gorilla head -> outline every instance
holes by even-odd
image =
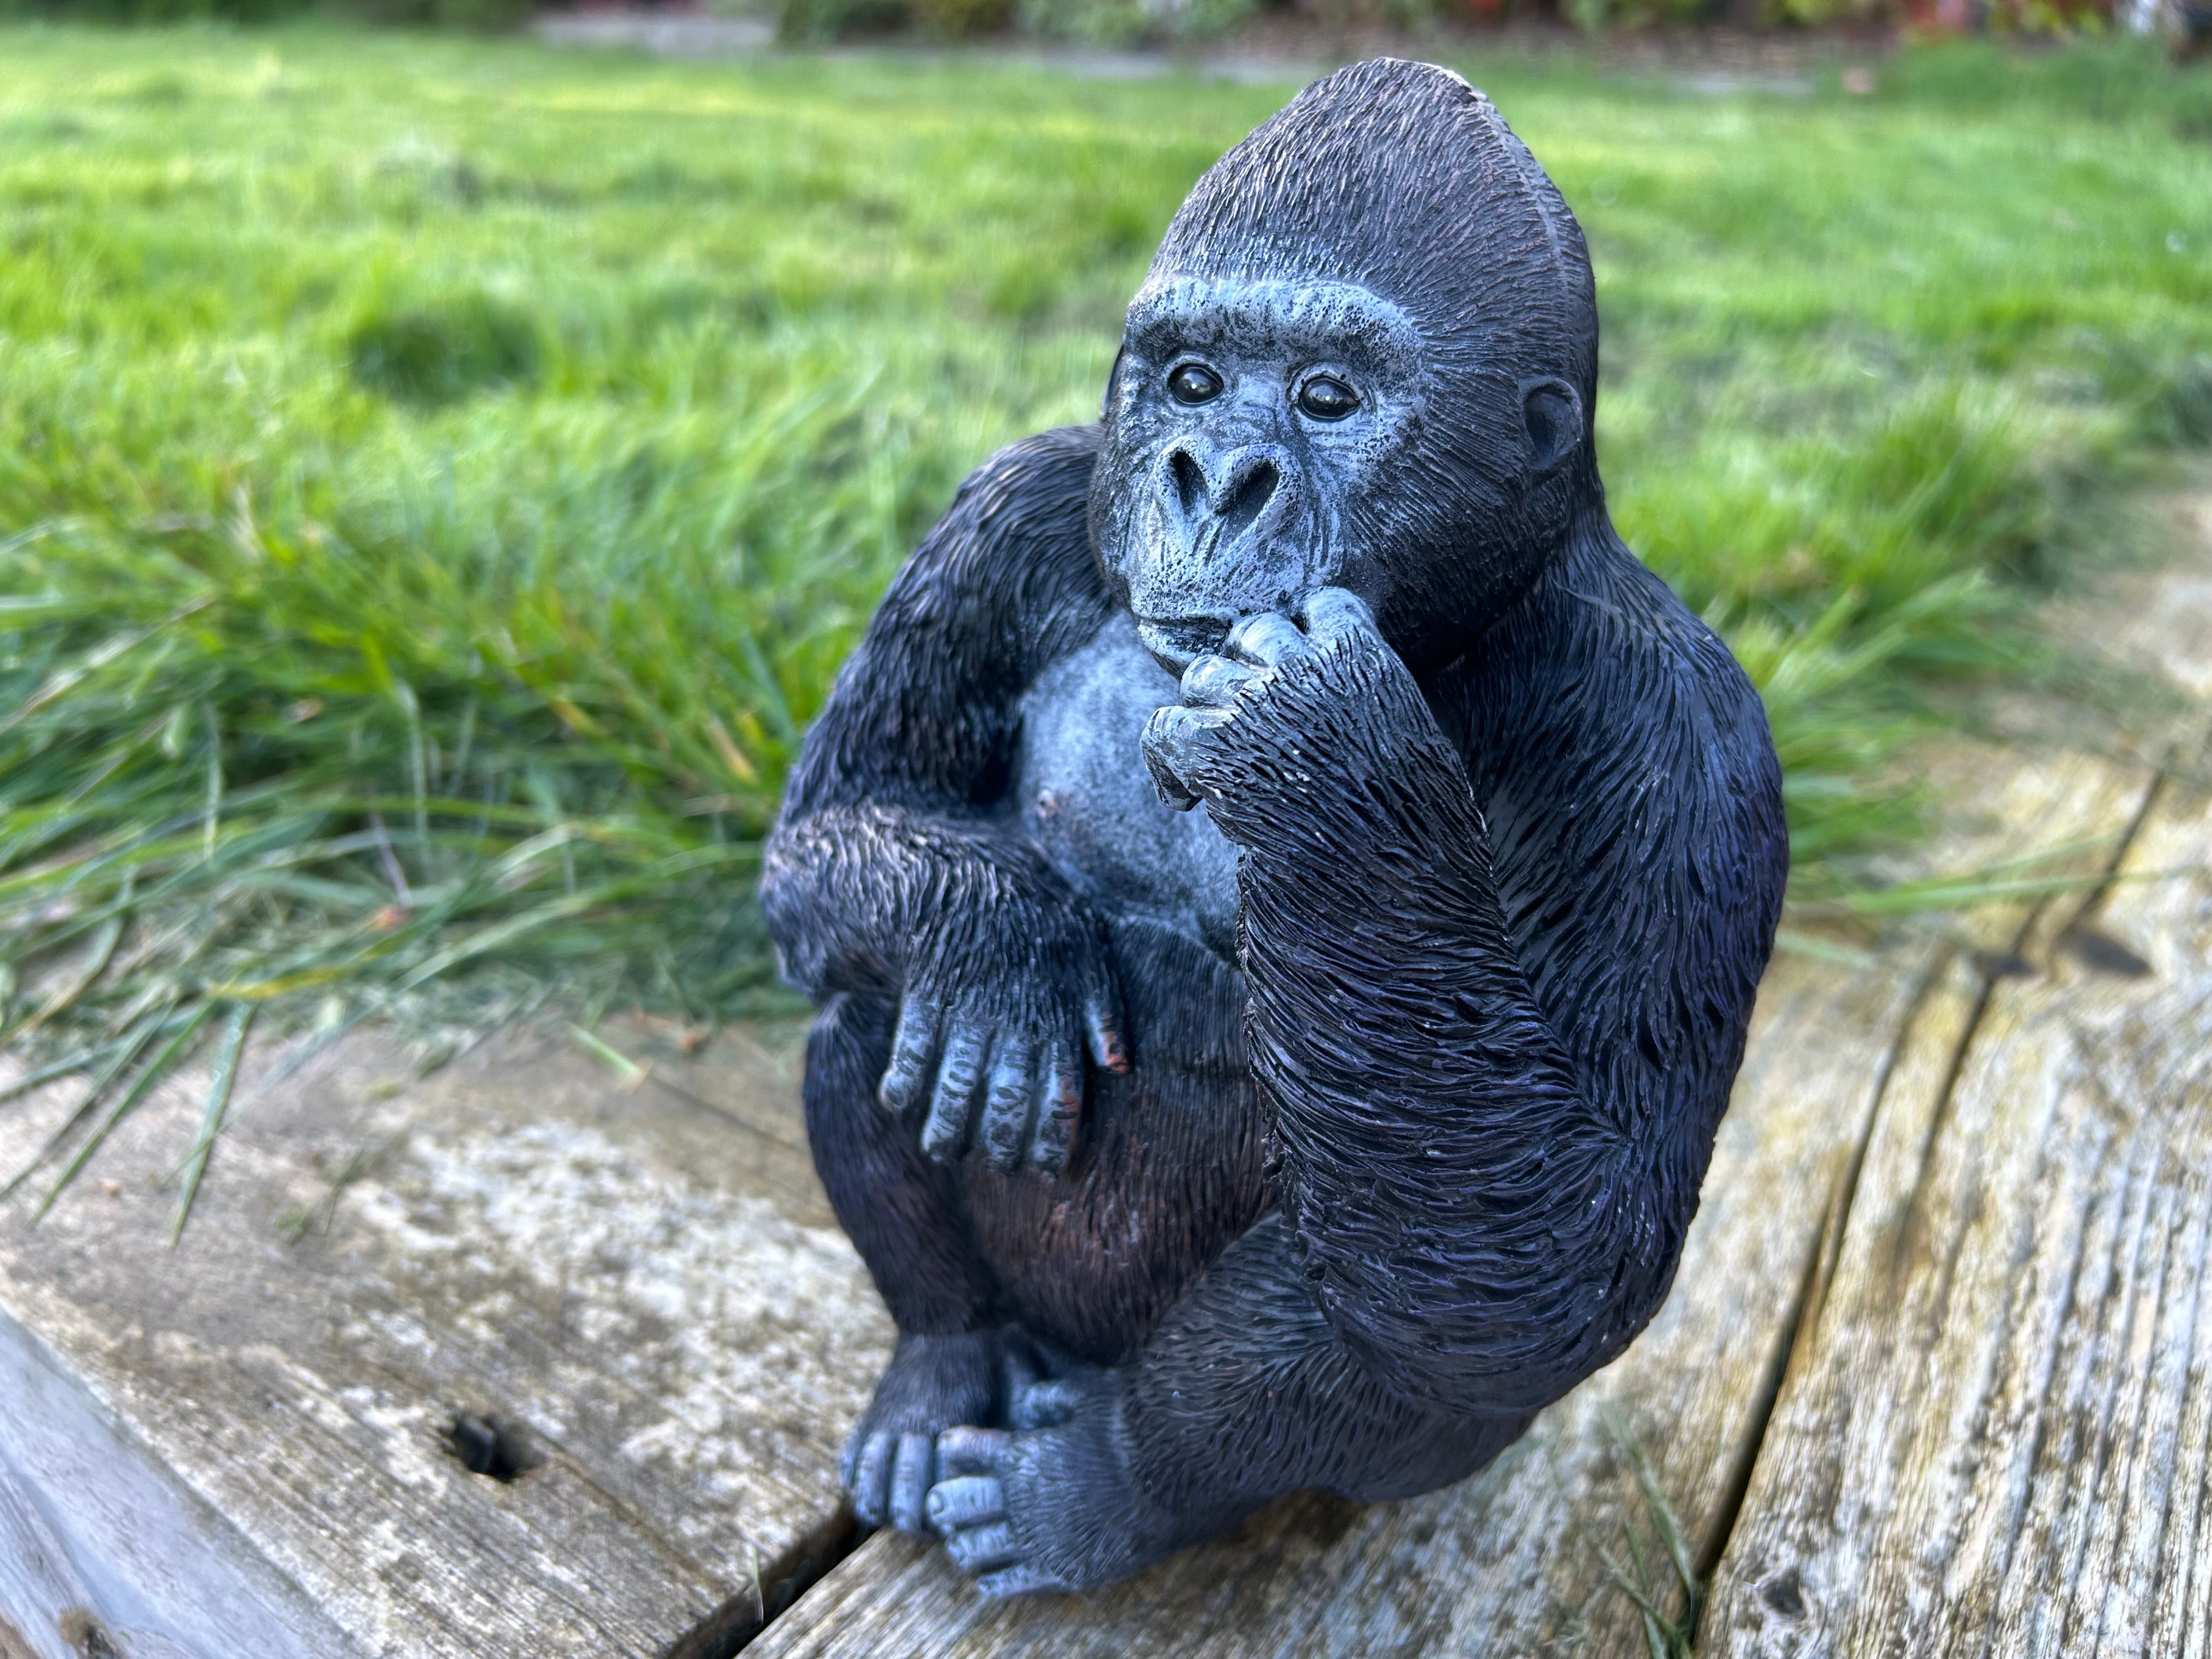
[[[1090,505],[1093,538],[1108,579],[1134,615],[1147,648],[1177,673],[1243,615],[1288,610],[1316,586],[1342,586],[1365,599],[1393,646],[1417,669],[1437,664],[1525,592],[1601,492],[1589,436],[1595,393],[1596,326],[1592,276],[1580,230],[1553,185],[1484,96],[1449,70],[1387,58],[1359,64],[1321,80],[1207,171],[1175,218],[1134,301],[1104,403],[1104,444]]]

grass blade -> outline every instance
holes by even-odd
[[[122,1040],[87,1048],[38,1068],[0,1089],[0,1104],[8,1103],[41,1087],[46,1084],[86,1070],[112,1054],[122,1046]]]
[[[216,1004],[203,1002],[186,1018],[183,1024],[158,1054],[149,1060],[105,1120],[79,1149],[34,1211],[32,1218],[33,1224],[45,1216],[107,1138],[137,1106],[177,1061],[202,1026],[212,1014]]]
[[[169,1240],[172,1249],[177,1247],[189,1217],[216,1139],[222,1127],[246,1038],[257,1011],[253,1004],[240,1004],[232,1007],[220,1041],[199,1131],[184,1166],[181,1185]]]
[[[165,1018],[158,1017],[143,1021],[117,1044],[113,1056],[94,1078],[82,1099],[33,1158],[0,1188],[0,1200],[9,1197],[66,1141],[69,1135],[95,1109],[106,1091],[164,1027]]]
[[[60,988],[18,1027],[0,1031],[0,1045],[13,1042],[37,1030],[78,1001],[99,980],[109,964],[126,924],[132,877],[126,872],[123,892],[115,914],[101,925],[93,940],[86,966],[68,983]]]

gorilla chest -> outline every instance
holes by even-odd
[[[1225,962],[1234,959],[1237,915],[1236,848],[1221,836],[1203,808],[1180,812],[1160,803],[1140,754],[1140,737],[1152,712],[1177,700],[1176,682],[1144,650],[1130,618],[1117,615],[1089,644],[1055,664],[1040,678],[1025,698],[1013,776],[1013,799],[1027,834],[1065,875],[1110,916],[1148,919],[1198,940]]]

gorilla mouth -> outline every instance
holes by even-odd
[[[1207,615],[1162,618],[1139,617],[1135,622],[1140,641],[1162,665],[1178,677],[1198,658],[1218,651],[1235,619]]]

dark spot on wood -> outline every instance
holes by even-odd
[[[1803,1620],[1807,1610],[1798,1571],[1793,1567],[1777,1574],[1771,1575],[1759,1583],[1756,1589],[1760,1600],[1777,1614],[1792,1620]]]
[[[1295,1500],[1284,1517],[1285,1535],[1307,1540],[1322,1550],[1336,1545],[1359,1517],[1364,1506],[1355,1501],[1328,1493],[1310,1492]]]
[[[448,1447],[471,1472],[507,1484],[543,1466],[545,1460],[524,1429],[513,1423],[495,1417],[462,1413],[454,1417],[446,1436]]]
[[[62,1613],[58,1622],[63,1637],[82,1659],[128,1659],[121,1644],[91,1612],[79,1607]]]
[[[2061,937],[2059,945],[2079,962],[2094,971],[2122,977],[2142,978],[2149,976],[2154,971],[2149,963],[2125,944],[2093,927],[2079,924],[2068,929]]]
[[[1991,980],[2033,976],[2035,970],[2033,964],[2015,951],[1976,951],[1973,958],[1976,968],[1984,978]]]

